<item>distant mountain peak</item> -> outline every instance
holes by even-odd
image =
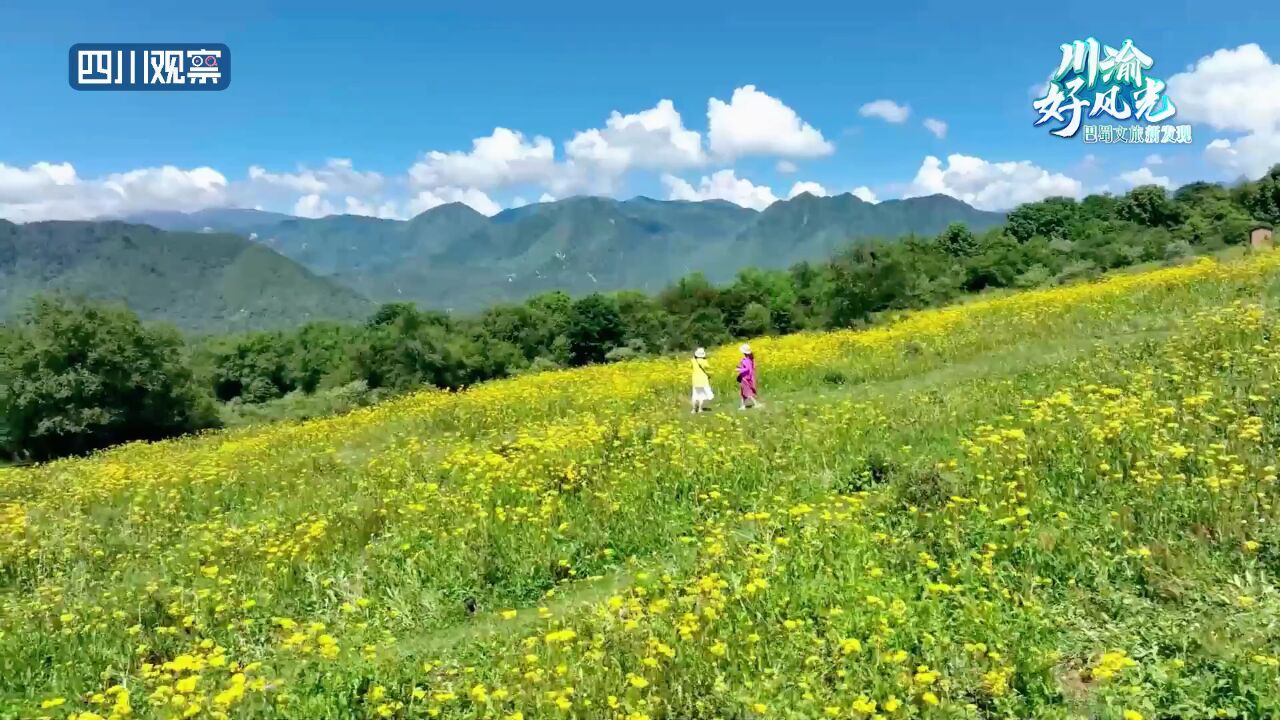
[[[686,201],[637,196],[626,200],[580,195],[507,209],[489,218],[463,203],[445,203],[404,221],[345,215],[316,219],[289,218],[264,225],[245,224],[243,215],[228,212],[225,226],[201,216],[195,230],[208,226],[246,236],[255,232],[263,244],[320,275],[331,277],[376,301],[412,300],[427,306],[473,309],[554,289],[575,293],[629,289],[654,292],[692,271],[702,271],[715,281],[728,281],[743,267],[784,268],[799,260],[821,260],[858,241],[940,233],[953,221],[981,230],[1003,222],[1003,214],[982,212],[946,195],[869,203],[849,193],[820,197],[806,192],[758,211],[721,199]]]
[[[435,206],[426,210],[410,219],[411,222],[427,217],[458,216],[484,218],[484,215],[465,203],[455,201]]]

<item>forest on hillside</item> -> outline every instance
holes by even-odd
[[[459,317],[398,303],[382,305],[362,324],[314,322],[283,331],[186,338],[167,326],[143,323],[128,309],[48,296],[34,299],[16,322],[0,326],[0,454],[11,459],[41,459],[82,452],[133,439],[151,439],[235,422],[330,413],[425,384],[450,390],[517,373],[686,351],[746,337],[865,325],[883,313],[942,305],[968,293],[1059,284],[1142,263],[1171,262],[1246,242],[1248,230],[1261,223],[1280,223],[1280,169],[1279,165],[1263,178],[1231,187],[1198,181],[1171,192],[1156,186],[1137,187],[1122,196],[1092,195],[1080,200],[1052,198],[1013,209],[1005,225],[976,234],[958,223],[933,238],[916,236],[853,245],[824,262],[801,262],[786,270],[743,269],[732,283],[718,286],[695,273],[652,295],[629,291],[573,297],[559,290]]]

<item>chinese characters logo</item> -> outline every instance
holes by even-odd
[[[1129,144],[1192,143],[1191,125],[1160,124],[1176,115],[1174,101],[1164,94],[1165,82],[1146,73],[1153,67],[1153,60],[1126,38],[1120,49],[1101,45],[1092,37],[1087,40],[1061,44],[1062,57],[1057,69],[1049,79],[1044,95],[1032,103],[1039,116],[1033,125],[1040,126],[1052,120],[1060,125],[1050,133],[1063,138],[1075,137],[1083,126],[1085,143],[1125,143]],[[1113,120],[1119,122],[1102,124],[1087,121],[1096,118],[1105,121]]]
[[[210,43],[198,44],[82,44],[72,45],[69,54],[69,83],[74,90],[175,90],[216,91],[226,89],[230,82],[230,50],[225,44]]]

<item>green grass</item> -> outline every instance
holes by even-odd
[[[1174,270],[1116,291],[1076,288],[929,313],[860,335],[793,337],[759,342],[764,409],[688,414],[682,363],[646,361],[510,380],[463,393],[410,396],[348,415],[113,451],[94,458],[0,473],[0,714],[40,715],[39,703],[63,698],[52,718],[87,708],[110,715],[109,687],[126,686],[135,716],[181,715],[195,703],[240,717],[396,717],[755,718],[868,717],[867,702],[887,717],[1149,717],[1269,717],[1277,710],[1275,618],[1280,617],[1273,485],[1277,427],[1274,270],[1252,266]],[[239,696],[230,664],[252,665]],[[732,351],[712,353],[713,367],[724,367]]]

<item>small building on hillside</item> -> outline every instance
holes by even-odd
[[[1250,247],[1257,249],[1268,249],[1272,248],[1274,244],[1273,237],[1273,229],[1270,225],[1262,224],[1258,224],[1251,228],[1249,232],[1249,241]]]

